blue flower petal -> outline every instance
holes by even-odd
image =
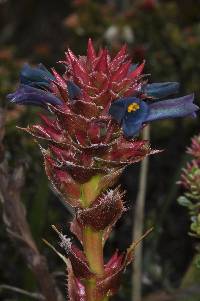
[[[54,79],[55,78],[49,70],[41,63],[39,63],[38,66],[39,69],[44,71],[47,75],[49,78]]]
[[[139,132],[142,126],[143,122],[144,121],[139,120],[138,122],[136,121],[130,121],[132,120],[127,121],[123,120],[122,123],[122,127],[124,135],[128,138],[131,138],[137,135]]]
[[[38,106],[47,107],[48,104],[57,105],[62,105],[63,103],[61,100],[52,94],[43,90],[28,86],[29,85],[24,85],[22,84],[17,91],[13,93],[8,95],[7,97],[10,101],[10,102],[22,105],[34,105]]]
[[[131,64],[131,66],[129,68],[128,73],[130,73],[134,71],[138,66],[140,64],[137,63],[135,64]]]
[[[67,87],[70,99],[75,99],[79,98],[81,94],[81,90],[75,83],[71,81],[67,81]]]
[[[141,128],[149,113],[149,106],[145,102],[138,99],[138,98],[133,97],[130,97],[126,98],[122,98],[117,100],[113,102],[110,108],[109,112],[113,118],[121,124],[122,124],[123,131],[125,136],[127,137],[131,137],[137,134],[140,129]],[[136,109],[138,110],[132,112],[128,112],[128,107],[133,103],[139,104],[139,109]]]
[[[30,66],[27,64],[25,64],[22,69],[20,73],[20,80],[21,84],[29,85],[35,87],[39,86],[44,87],[49,87],[50,81],[55,79],[53,75],[48,71],[44,65],[40,64],[36,67],[34,68]]]
[[[120,99],[113,101],[113,102],[110,107],[109,112],[109,113],[113,118],[114,119],[119,123],[121,123],[123,118],[124,118],[127,108],[127,100],[130,98],[120,98]],[[132,100],[133,103],[133,98],[131,98]]]
[[[147,117],[145,122],[149,122],[155,120],[170,118],[182,117],[192,115],[198,110],[199,110],[199,107],[193,103],[194,98],[193,94],[182,97],[171,99],[166,100],[153,103],[149,105],[150,111],[148,116]]]
[[[178,93],[180,84],[176,82],[164,82],[162,83],[157,83],[147,84],[145,88],[144,87],[144,92],[149,96],[157,98],[164,98],[168,96],[173,94]]]
[[[123,119],[122,124],[123,131],[125,136],[130,138],[134,136],[139,132],[149,113],[149,108],[148,104],[143,101],[138,100],[137,98],[135,99],[131,98],[131,102],[127,101],[127,106],[125,115]],[[128,106],[133,102],[137,103],[141,106],[140,107],[137,111],[128,113]]]

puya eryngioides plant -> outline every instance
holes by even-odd
[[[200,135],[192,137],[190,147],[188,147],[186,152],[190,155],[190,160],[182,170],[181,177],[180,181],[177,183],[181,184],[184,189],[184,194],[178,198],[178,203],[187,208],[191,219],[190,231],[191,230],[190,234],[195,237],[200,238]]]
[[[67,203],[74,207],[76,213],[74,219],[71,223],[71,231],[83,245],[81,249],[62,233],[58,232],[61,242],[61,246],[66,250],[66,257],[63,257],[67,265],[68,275],[68,297],[70,301],[93,301],[108,300],[110,296],[116,293],[120,285],[120,278],[127,265],[133,260],[135,242],[123,253],[116,251],[106,264],[104,260],[103,249],[114,225],[126,209],[123,199],[123,191],[118,187],[112,188],[117,182],[120,175],[127,166],[140,161],[147,156],[156,152],[151,149],[148,141],[135,138],[145,124],[158,119],[181,117],[193,114],[199,109],[193,102],[193,95],[188,95],[180,98],[164,99],[178,91],[179,86],[177,82],[172,82],[148,84],[147,76],[143,75],[144,62],[139,65],[132,65],[131,61],[127,54],[125,45],[112,59],[107,49],[101,49],[97,54],[90,39],[89,41],[86,56],[76,56],[71,50],[67,50],[65,60],[61,62],[65,67],[65,71],[63,75],[58,74],[53,68],[50,73],[42,64],[35,68],[25,65],[20,74],[20,85],[16,92],[7,96],[12,103],[24,105],[33,105],[40,106],[47,111],[49,115],[40,114],[42,123],[28,126],[25,130],[37,139],[47,142],[40,146],[44,159],[46,174],[53,185]]]

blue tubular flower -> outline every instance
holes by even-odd
[[[125,136],[130,138],[136,135],[139,131],[144,123],[147,123],[152,121],[161,119],[182,117],[191,115],[195,113],[199,108],[199,107],[193,104],[194,96],[193,94],[182,97],[173,99],[164,100],[150,104],[147,104],[146,102],[134,97],[122,98],[117,100],[113,102],[110,108],[109,112],[112,117],[121,124],[124,132]]]
[[[161,83],[157,83],[147,84],[143,91],[143,92],[149,96],[157,98],[164,98],[170,95],[172,95],[176,93],[178,93],[180,85],[176,82],[165,82]]]
[[[80,97],[81,93],[81,89],[73,82],[71,81],[67,81],[67,87],[70,99],[72,100]]]
[[[10,102],[22,105],[32,105],[41,106],[46,108],[48,104],[55,105],[62,105],[63,103],[61,100],[52,94],[43,90],[28,86],[29,85],[24,85],[22,84],[17,91],[8,95],[7,97]]]
[[[38,67],[33,68],[27,64],[25,64],[20,73],[20,80],[21,84],[23,84],[35,87],[43,87],[48,88],[50,84],[51,80],[53,80],[55,79],[53,75],[49,72],[43,64],[39,64]]]
[[[199,107],[193,103],[194,98],[194,94],[193,94],[182,97],[173,99],[171,99],[165,100],[153,103],[149,105],[150,109],[150,111],[146,120],[146,122],[150,122],[155,120],[171,118],[184,117],[189,115],[193,115],[198,109],[199,111]]]

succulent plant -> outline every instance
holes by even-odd
[[[186,167],[182,168],[181,178],[179,182],[185,190],[184,195],[179,197],[178,201],[182,206],[187,207],[190,215],[191,221],[191,225],[190,227],[192,235],[200,238],[200,135],[192,137],[190,147],[187,148],[187,152],[191,157],[190,162],[187,162]]]

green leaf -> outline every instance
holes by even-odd
[[[192,202],[184,196],[182,196],[177,199],[179,200],[177,200],[180,205],[186,207],[190,207],[192,204]]]

